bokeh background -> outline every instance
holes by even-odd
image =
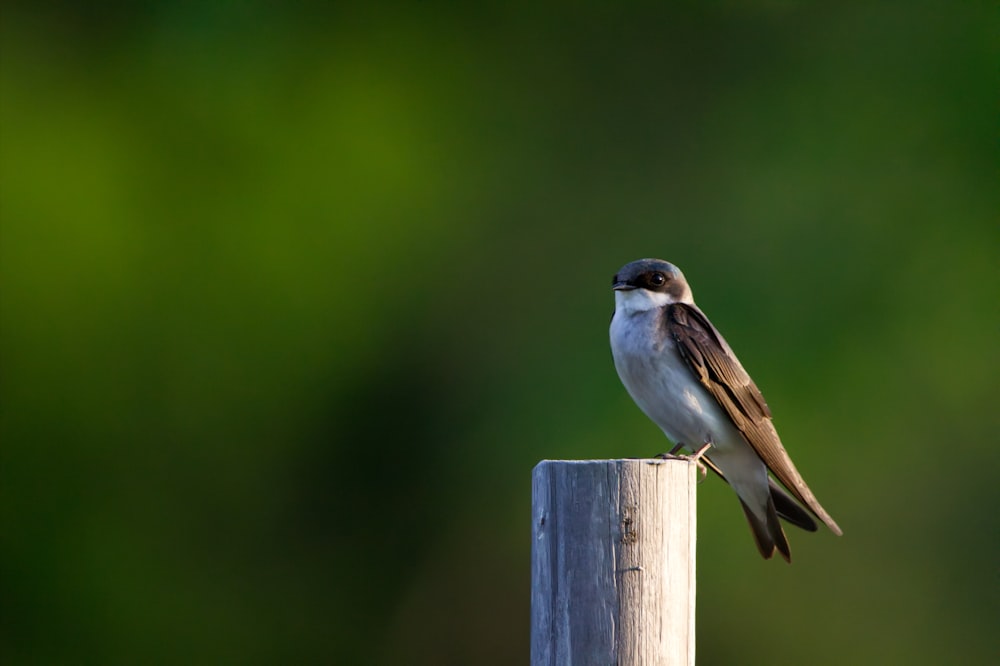
[[[712,478],[699,487],[699,664],[995,664],[1000,600],[998,356],[997,17],[986,2],[763,2],[587,3],[5,3],[0,20],[0,571],[3,663],[514,664],[528,661],[530,470],[540,458],[646,457],[669,446],[629,399],[615,375],[607,343],[612,274],[628,260],[657,255],[683,267],[699,300],[762,387],[793,458],[846,535],[790,533],[795,563],[760,560],[732,492]]]

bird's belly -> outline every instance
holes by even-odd
[[[696,449],[706,442],[712,442],[716,448],[727,448],[732,445],[743,444],[742,437],[722,408],[708,391],[693,375],[685,362],[672,346],[651,354],[615,354],[616,367],[624,385],[641,410],[662,429],[673,442],[685,444],[689,448]]]

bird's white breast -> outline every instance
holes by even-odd
[[[727,444],[742,445],[742,437],[723,410],[707,390],[697,379],[677,351],[674,341],[660,327],[660,309],[630,312],[616,308],[610,331],[612,353],[617,371],[626,389],[645,414],[658,425],[673,442],[685,444],[689,448],[696,449],[705,442],[712,441],[719,448],[728,448]]]

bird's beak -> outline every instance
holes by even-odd
[[[612,284],[612,289],[616,291],[626,291],[633,290],[636,288],[623,281],[617,281]]]

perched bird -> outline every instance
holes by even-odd
[[[658,259],[643,259],[626,264],[614,277],[615,308],[610,327],[611,348],[618,375],[636,404],[676,445],[672,454],[684,447],[694,452],[690,459],[700,459],[728,482],[737,493],[762,557],[769,560],[776,550],[790,563],[789,546],[778,517],[806,530],[815,531],[816,525],[800,503],[838,535],[843,531],[819,503],[788,456],[773,425],[770,411],[764,398],[721,334],[695,304],[688,284],[678,267]],[[769,470],[785,488],[769,477]]]

